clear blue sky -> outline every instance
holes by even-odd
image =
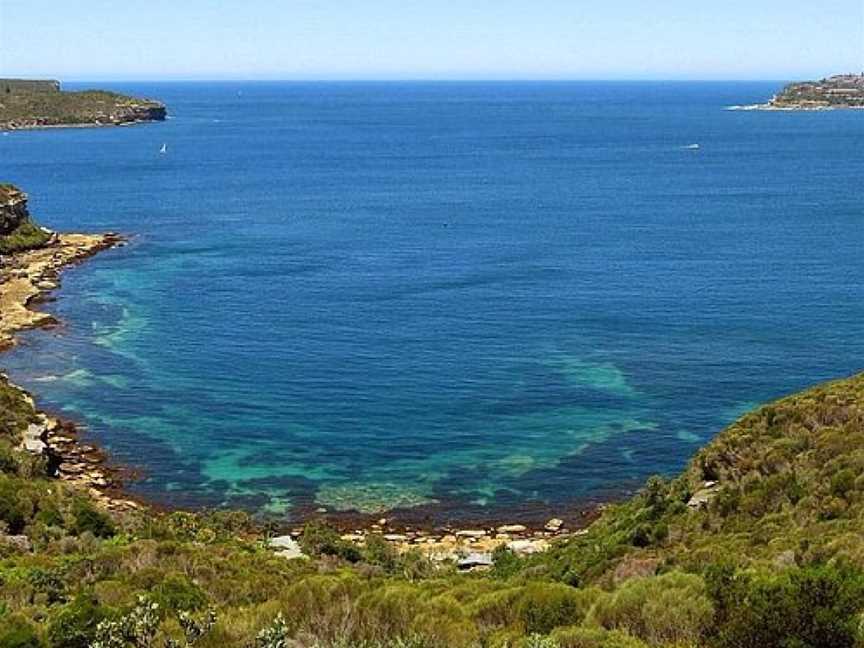
[[[772,79],[802,78],[864,69],[864,2],[857,0],[713,0],[489,0],[146,0],[142,2],[95,0],[0,0],[0,76],[55,77],[65,80],[168,79],[516,79],[527,78],[612,79]]]

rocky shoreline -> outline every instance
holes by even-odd
[[[864,110],[864,106],[858,106],[840,105],[836,106],[822,105],[798,104],[779,105],[771,102],[756,104],[728,106],[727,110],[734,111],[750,111],[773,112],[822,112],[842,110]]]
[[[167,118],[165,106],[158,107],[144,107],[87,121],[64,123],[57,123],[45,118],[39,118],[19,119],[0,122],[0,131],[40,130],[78,128],[94,128],[124,126],[129,126],[157,121],[163,121]]]
[[[461,529],[450,527],[441,527],[429,530],[400,525],[393,519],[382,518],[365,528],[360,528],[341,534],[341,540],[362,548],[370,535],[378,535],[393,546],[399,554],[415,550],[434,563],[454,563],[461,571],[481,571],[493,567],[493,553],[503,546],[519,556],[529,556],[547,551],[554,541],[587,533],[586,529],[570,530],[565,527],[563,520],[556,518],[550,519],[542,529],[532,529],[520,524],[506,524],[488,528]],[[297,527],[290,534],[273,537],[269,541],[269,546],[279,555],[287,559],[304,558],[299,541],[303,529]]]
[[[46,298],[49,293],[59,287],[59,278],[62,270],[104,250],[124,243],[123,237],[113,233],[101,235],[67,234],[53,233],[48,244],[41,248],[4,255],[0,261],[0,351],[9,349],[16,343],[15,336],[19,331],[58,324],[52,315],[32,308],[33,304]],[[78,428],[72,423],[38,410],[31,395],[10,383],[37,412],[37,421],[30,424],[24,434],[22,445],[26,451],[45,457],[52,475],[86,491],[99,503],[109,510],[129,510],[139,508],[141,504],[117,494],[128,471],[109,466],[104,452],[93,446],[80,442]]]
[[[149,119],[140,119],[136,120],[115,123],[91,122],[86,122],[63,124],[47,124],[41,123],[37,120],[16,121],[0,123],[0,132],[7,133],[18,131],[28,131],[70,129],[80,129],[122,127],[144,124],[154,121]]]

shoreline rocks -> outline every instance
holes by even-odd
[[[390,543],[399,554],[415,551],[437,564],[452,563],[462,571],[484,570],[492,567],[492,557],[496,549],[504,546],[518,556],[528,556],[547,551],[554,542],[585,533],[581,530],[571,533],[563,530],[563,525],[558,531],[532,530],[521,524],[504,524],[492,529],[458,529],[446,527],[428,530],[407,527],[396,532],[395,528],[384,528],[379,524],[373,524],[366,527],[355,527],[341,534],[341,539],[363,548],[368,537],[375,535]],[[289,535],[275,536],[267,544],[278,555],[288,558],[304,557],[297,541],[302,533],[302,528],[295,528]],[[508,528],[511,533],[499,533],[496,529]],[[393,525],[395,521],[391,520],[388,524]]]
[[[100,235],[68,234],[55,234],[47,244],[39,248],[5,255],[0,260],[0,351],[16,345],[15,335],[20,331],[57,323],[55,318],[49,314],[30,308],[36,301],[44,299],[48,293],[59,287],[59,274],[65,268],[117,244],[123,240],[118,234],[111,233]],[[141,506],[132,500],[108,492],[121,486],[120,471],[107,465],[105,454],[97,448],[80,442],[77,428],[73,423],[56,418],[38,410],[31,395],[17,387],[37,413],[37,420],[29,424],[23,434],[21,447],[28,452],[45,458],[51,475],[90,493],[95,500],[109,510],[130,510]]]
[[[33,302],[59,287],[59,274],[63,268],[81,261],[122,241],[122,237],[115,234],[94,235],[74,234],[58,234],[44,246],[3,256],[0,260],[0,349],[7,348],[15,344],[14,336],[19,331],[56,323],[53,315],[30,308]]]

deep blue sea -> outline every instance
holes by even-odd
[[[764,101],[783,83],[118,83],[97,85],[165,100],[172,118],[165,123],[123,128],[16,132],[0,138],[0,176],[31,193],[31,211],[44,223],[59,230],[118,231],[132,237],[130,246],[104,253],[66,274],[51,310],[66,324],[57,330],[26,333],[19,348],[0,357],[0,367],[37,394],[42,405],[86,425],[87,436],[144,474],[130,489],[159,502],[179,506],[236,506],[294,518],[311,509],[375,511],[396,507],[431,507],[451,517],[480,512],[507,518],[530,506],[555,511],[574,503],[623,494],[653,473],[673,473],[727,424],[760,402],[864,368],[864,112],[780,113],[728,111],[726,106]]]

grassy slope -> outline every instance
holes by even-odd
[[[34,551],[0,548],[0,646],[93,646],[98,622],[113,619],[118,627],[131,611],[140,622],[151,603],[158,646],[169,635],[178,639],[213,607],[218,619],[197,646],[285,646],[285,637],[299,638],[303,645],[520,646],[636,647],[641,646],[853,646],[857,640],[859,614],[864,608],[864,520],[864,376],[820,386],[766,406],[742,418],[701,451],[682,475],[671,482],[652,479],[642,494],[609,509],[586,534],[528,561],[500,551],[493,573],[477,576],[434,569],[416,554],[397,558],[383,541],[372,541],[364,551],[345,545],[327,528],[312,526],[305,536],[306,549],[318,556],[312,561],[284,561],[262,547],[255,529],[243,514],[135,514],[111,519],[93,508],[87,497],[43,476],[41,464],[13,449],[22,428],[35,415],[23,395],[0,379],[0,470],[0,516],[10,532],[27,534]],[[720,482],[705,510],[690,511],[684,502],[708,479]],[[112,646],[135,645],[117,629]]]
[[[803,563],[842,556],[864,568],[864,388],[864,375],[822,385],[772,403],[742,417],[699,452],[682,475],[670,482],[652,479],[642,494],[612,508],[591,528],[589,535],[576,539],[544,561],[559,577],[576,582],[606,578],[625,555],[628,561],[658,559],[665,565],[678,565],[697,570],[723,556],[741,566],[767,567],[792,560]],[[718,481],[714,496],[707,507],[693,512],[685,504],[693,493],[702,488],[706,480]]]

